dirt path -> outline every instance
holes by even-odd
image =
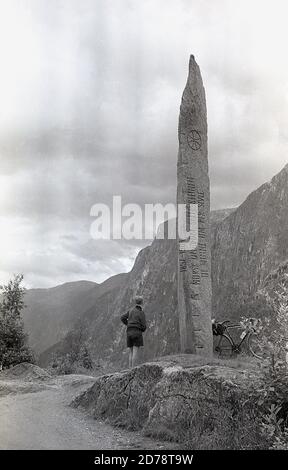
[[[117,429],[100,421],[96,421],[83,413],[68,406],[73,396],[86,388],[92,383],[93,379],[86,377],[68,376],[66,377],[58,378],[44,384],[25,382],[17,380],[0,382],[0,415],[1,419],[0,432],[0,449],[100,449],[173,449],[175,445],[152,440],[143,436],[139,433],[129,432]]]

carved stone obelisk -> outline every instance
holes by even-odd
[[[193,55],[190,58],[188,80],[183,94],[180,110],[178,135],[179,141],[179,147],[177,171],[177,198],[178,212],[177,216],[178,236],[178,310],[179,319],[181,352],[192,353],[208,356],[212,355],[213,345],[211,322],[211,299],[212,295],[211,278],[210,223],[210,185],[208,171],[207,131],[207,118],[205,93],[199,68]],[[185,213],[183,218],[183,209]],[[178,208],[182,207],[182,211]]]

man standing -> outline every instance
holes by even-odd
[[[142,333],[146,330],[146,321],[145,314],[142,307],[143,303],[143,299],[140,295],[135,298],[135,306],[128,312],[121,316],[121,320],[127,327],[127,346],[129,349],[129,368],[134,367],[137,361],[138,356],[139,347],[143,346],[143,337]]]

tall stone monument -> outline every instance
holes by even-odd
[[[178,136],[179,140],[179,148],[177,170],[177,193],[178,215],[177,220],[178,230],[182,221],[182,234],[185,227],[187,233],[184,237],[178,232],[178,308],[181,352],[212,356],[213,344],[211,322],[211,299],[212,295],[211,278],[210,223],[210,185],[208,171],[207,131],[207,118],[205,93],[199,68],[192,54],[189,64],[189,73],[187,83],[183,93],[180,110]],[[185,205],[185,218],[181,217],[179,205]]]

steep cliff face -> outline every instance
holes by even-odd
[[[220,223],[216,227],[212,236],[212,273],[213,295],[213,314],[218,318],[238,318],[244,310],[256,291],[260,288],[268,274],[275,269],[288,258],[288,164],[283,170],[270,181],[249,195],[242,205]]]
[[[147,359],[156,356],[178,351],[179,349],[179,332],[178,319],[175,314],[176,310],[177,295],[176,284],[176,267],[177,263],[176,254],[176,242],[173,240],[155,240],[150,247],[143,250],[138,256],[134,266],[129,275],[129,279],[125,291],[116,299],[115,306],[115,318],[112,318],[113,326],[116,331],[111,359],[116,362],[119,351],[123,351],[122,356],[126,354],[125,347],[125,338],[126,340],[125,327],[119,326],[119,315],[123,312],[127,311],[133,304],[135,293],[141,292],[145,300],[145,311],[149,327],[145,335],[145,346],[143,359]]]
[[[272,272],[288,259],[288,164],[279,174],[251,194],[238,209],[211,212],[212,263],[213,315],[217,318],[239,319],[241,315],[267,314],[257,301],[253,301],[254,294],[265,285],[269,276],[276,276]],[[100,358],[118,364],[125,364],[126,360],[125,327],[121,325],[119,318],[121,314],[129,309],[136,293],[141,292],[145,300],[145,310],[149,326],[145,336],[145,346],[142,360],[148,360],[154,357],[179,352],[179,327],[176,312],[177,291],[176,280],[177,253],[175,240],[155,240],[151,245],[140,252],[130,273],[127,274],[121,288],[115,287],[99,296],[74,325],[72,331],[76,336],[81,329],[94,359]],[[55,350],[62,353],[69,351],[70,343],[66,338],[41,356],[42,364],[46,366]]]
[[[272,299],[274,297],[276,292],[283,292],[283,289],[288,289],[288,260],[283,262],[267,276],[263,283],[262,287],[269,295]]]
[[[214,232],[216,229],[217,225],[221,222],[227,217],[235,211],[235,208],[229,208],[225,209],[215,210],[211,211],[210,216],[211,235],[213,236]]]
[[[46,366],[54,353],[63,354],[69,351],[71,344],[71,337],[79,335],[79,331],[88,345],[94,359],[100,358],[114,363],[125,364],[127,359],[125,328],[120,322],[120,315],[128,310],[131,306],[136,293],[143,295],[145,303],[145,311],[149,327],[145,335],[145,347],[142,352],[144,361],[156,356],[169,354],[179,351],[179,329],[178,318],[176,314],[177,290],[176,274],[177,266],[177,258],[176,241],[167,239],[155,239],[151,245],[141,250],[130,273],[127,273],[123,284],[112,289],[97,297],[93,305],[88,308],[86,312],[81,314],[67,337],[41,354],[40,359],[41,366]],[[213,231],[219,220],[228,215],[226,211],[211,211],[211,226]]]

